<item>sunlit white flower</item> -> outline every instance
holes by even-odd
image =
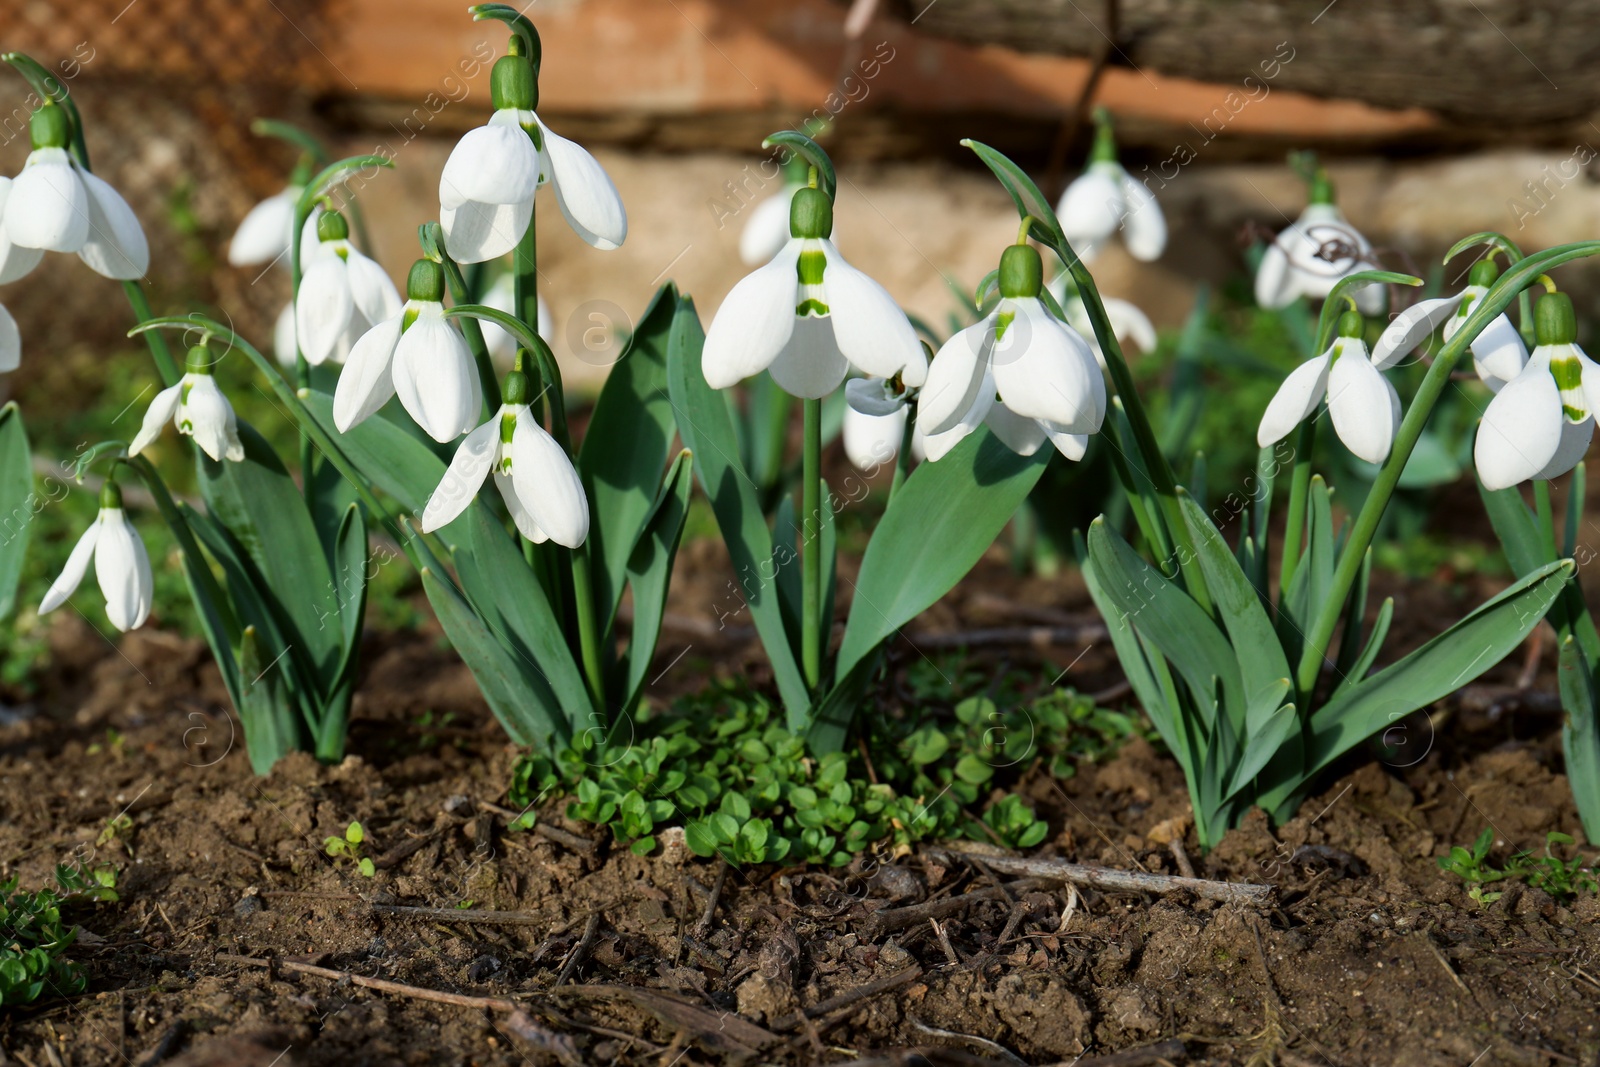
[[[1109,118],[1103,112],[1098,115],[1096,139],[1086,170],[1067,187],[1056,210],[1066,239],[1082,261],[1089,263],[1120,228],[1129,253],[1136,259],[1147,262],[1159,258],[1167,241],[1167,227],[1160,206],[1147,186],[1130,176],[1118,159]]]
[[[1443,325],[1443,339],[1448,343],[1459,330],[1498,276],[1498,267],[1486,258],[1473,266],[1468,286],[1456,295],[1422,300],[1398,314],[1374,345],[1372,359],[1380,371],[1395,365]],[[1521,336],[1503,312],[1494,318],[1470,343],[1476,372],[1491,390],[1497,392],[1520,372],[1528,360],[1528,353]]]
[[[1361,334],[1365,325],[1359,313],[1351,311],[1341,318],[1338,335],[1326,352],[1303,363],[1286,377],[1263,415],[1258,431],[1258,444],[1264,448],[1282,439],[1314,412],[1325,396],[1336,434],[1354,455],[1373,464],[1381,463],[1389,455],[1400,419],[1400,401],[1394,388],[1375,366]]]
[[[487,348],[492,358],[508,364],[514,357],[517,343],[512,335],[497,324],[487,321],[480,321],[479,325]],[[490,286],[481,299],[484,305],[509,314],[515,314],[514,301],[515,279],[511,273],[502,273]],[[537,334],[549,344],[553,339],[553,329],[549,309],[541,294],[537,299]]]
[[[60,606],[76,591],[93,560],[99,586],[106,601],[106,614],[111,623],[124,633],[144,624],[152,606],[154,586],[149,558],[141,539],[122,508],[120,491],[114,482],[107,482],[101,493],[101,506],[97,518],[74,547],[61,574],[47,591],[38,609],[42,615]]]
[[[78,165],[65,149],[70,139],[69,121],[61,107],[48,100],[32,115],[31,130],[33,149],[19,175],[4,189],[0,225],[0,281],[9,281],[30,271],[44,251],[75,253],[95,271],[109,278],[132,279],[144,276],[149,264],[149,248],[143,230],[128,204],[108,183]]]
[[[1265,308],[1283,308],[1302,296],[1312,299],[1325,299],[1341,279],[1360,271],[1374,269],[1371,246],[1367,239],[1347,221],[1333,200],[1332,183],[1320,171],[1312,185],[1310,202],[1296,221],[1280,232],[1265,251],[1254,279],[1256,303]],[[1378,285],[1365,285],[1351,293],[1363,314],[1380,315],[1384,305],[1384,289]]]
[[[425,258],[413,266],[408,283],[408,299],[399,314],[372,327],[356,342],[340,375],[334,396],[333,411],[337,428],[343,433],[376,412],[397,393],[406,411],[433,439],[447,443],[474,427],[481,412],[482,394],[475,362],[460,332],[444,318],[442,268]]]
[[[229,244],[228,261],[232,266],[247,266],[273,262],[286,257],[292,243],[294,217],[297,204],[304,190],[301,185],[293,184],[257,203],[244,217]]]
[[[1474,458],[1480,480],[1488,490],[1503,489],[1533,478],[1550,479],[1571,470],[1585,455],[1595,430],[1595,412],[1600,411],[1600,368],[1575,343],[1576,331],[1571,299],[1563,293],[1550,293],[1540,298],[1535,310],[1537,344],[1524,367],[1492,398],[1480,424],[1474,447]]]
[[[769,263],[743,278],[728,294],[712,322],[704,344],[702,366],[707,383],[723,389],[767,369],[778,386],[796,397],[821,398],[836,389],[852,366],[866,375],[898,379],[907,386],[920,386],[927,372],[926,358],[906,316],[883,287],[845,261],[831,241],[832,203],[822,190],[802,188],[791,203],[790,239]]]
[[[1082,459],[1089,435],[1099,431],[1107,408],[1104,380],[1087,343],[1075,331],[1054,317],[1040,300],[1042,266],[1037,250],[1023,244],[1008,247],[1000,260],[1000,301],[985,319],[953,335],[935,355],[919,397],[918,426],[926,440],[928,459],[936,460],[981,424],[988,424],[1008,447],[1027,456],[1048,438],[1068,459]]]
[[[507,375],[505,394],[507,401],[491,419],[473,431],[461,442],[442,481],[427,502],[422,519],[423,532],[432,532],[457,518],[472,501],[491,472],[512,519],[522,535],[532,542],[552,541],[569,548],[578,548],[586,539],[589,522],[588,506],[581,480],[561,445],[539,425],[527,402],[529,394],[527,379],[519,370]]]
[[[243,461],[244,449],[239,436],[235,412],[210,373],[211,358],[204,346],[197,346],[190,353],[187,371],[177,384],[160,391],[151,402],[140,429],[129,445],[128,455],[136,456],[156,440],[167,423],[172,421],[180,434],[192,436],[202,451],[214,461]]]
[[[4,305],[0,305],[0,373],[15,371],[20,364],[21,344],[20,332],[16,322]]]
[[[908,413],[904,405],[885,415],[868,415],[847,404],[843,417],[841,433],[845,453],[854,467],[864,472],[873,472],[895,461],[903,436]]]
[[[756,266],[771,260],[790,239],[789,221],[790,207],[794,193],[802,187],[802,183],[786,182],[784,188],[777,194],[761,201],[751,209],[741,234],[739,248],[742,261],[748,266]]]
[[[371,326],[398,315],[401,304],[399,292],[379,265],[352,246],[348,239],[348,226],[341,214],[330,210],[318,221],[318,241],[308,244],[302,241],[303,274],[295,305],[295,322],[298,345],[313,366],[329,360],[342,361],[347,351],[340,342],[361,336]]]
[[[450,254],[461,263],[486,261],[511,251],[521,239],[532,218],[536,191],[544,183],[553,187],[560,212],[580,238],[598,249],[615,249],[625,241],[627,217],[616,188],[600,164],[582,147],[553,133],[535,114],[536,89],[528,59],[512,53],[497,61],[491,73],[491,98],[495,110],[487,125],[469,131],[453,149],[440,178],[441,221]]]
[[[1131,342],[1141,353],[1153,352],[1157,345],[1157,335],[1154,326],[1142,310],[1129,301],[1102,295],[1101,300],[1115,337],[1120,345],[1125,346]],[[1067,275],[1061,274],[1051,285],[1051,289],[1066,316],[1067,323],[1087,342],[1100,366],[1104,369],[1105,361],[1087,309],[1080,295],[1074,290],[1069,292],[1066,283]]]

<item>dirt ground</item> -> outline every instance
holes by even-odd
[[[987,861],[940,853],[865,857],[850,869],[728,869],[671,847],[641,859],[550,807],[536,833],[508,833],[501,795],[515,756],[482,705],[469,674],[434,632],[370,637],[347,761],[333,768],[292,757],[265,779],[252,778],[204,646],[155,631],[131,634],[114,650],[75,619],[56,627],[56,669],[31,706],[9,708],[0,727],[0,873],[43,886],[54,864],[73,857],[121,866],[120,901],[80,911],[88,992],[0,1014],[0,1063],[262,1065],[828,1063],[1419,1065],[1600,1064],[1600,897],[1561,902],[1527,888],[1480,907],[1434,858],[1492,825],[1505,850],[1541,846],[1547,830],[1577,831],[1549,700],[1504,697],[1522,665],[1508,660],[1480,687],[1409,724],[1385,763],[1368,752],[1278,830],[1255,818],[1202,858],[1190,833],[1186,852],[1200,877],[1274,886],[1266,905],[1219,903],[1189,894],[1119,895],[997,875]],[[1032,770],[1019,787],[1049,821],[1053,836],[1035,853],[1134,871],[1179,874],[1177,853],[1159,842],[1181,826],[1187,800],[1178,766],[1140,741],[1060,782]],[[930,613],[927,628],[982,627],[997,598],[1041,625],[1092,625],[1075,578],[1024,582],[987,563],[976,593]],[[371,880],[324,855],[322,840],[360,819],[379,871]],[[754,658],[682,623],[662,643],[663,658],[687,642],[733,671]],[[1072,659],[1082,648],[1011,645],[988,651],[990,665]],[[1094,647],[1068,679],[1089,690],[1112,664]],[[385,991],[293,968],[308,965],[415,988]],[[469,997],[463,1005],[417,1000],[415,989]],[[110,841],[101,832],[120,813],[130,818]]]

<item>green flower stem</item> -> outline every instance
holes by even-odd
[[[533,332],[537,334],[538,320],[537,240],[536,233],[536,211],[531,213],[527,229],[514,250],[514,299],[513,314]]]
[[[306,220],[310,214],[310,207],[303,195],[301,201],[296,207],[290,248],[291,296],[291,308],[297,308],[299,291],[303,275],[301,259],[302,253],[302,233]],[[302,492],[310,492],[313,480],[314,451],[306,425],[303,421],[300,427],[300,459],[302,475]],[[297,328],[295,348],[295,361],[296,387],[301,390],[310,390],[310,366],[301,346]]]
[[[896,465],[888,499],[892,502],[894,496],[908,476],[912,461],[912,448],[914,440],[917,411],[914,407],[909,407],[905,410],[907,416],[896,458]]]
[[[814,691],[819,687],[821,675],[821,535],[820,527],[821,445],[821,400],[808,398],[803,400],[804,417],[801,526],[802,552],[802,665],[807,684]]]
[[[165,339],[155,331],[145,333],[145,340],[164,386],[169,387],[178,383],[181,375]],[[142,288],[136,280],[126,280],[121,284],[139,325],[147,323],[155,317]]]
[[[478,371],[484,406],[483,416],[486,420],[499,410],[502,403],[498,379],[477,319],[465,315],[460,323],[463,335],[473,355]],[[474,303],[475,299],[459,265],[441,249],[439,261],[444,271],[453,303],[459,305]]]
[[[1308,418],[1300,424],[1298,432],[1280,567],[1280,602],[1286,597],[1299,561],[1304,529],[1311,472],[1311,462],[1316,432],[1315,418]]]

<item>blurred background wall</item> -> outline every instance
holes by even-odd
[[[536,0],[527,7],[544,40],[540,114],[555,130],[590,147],[614,177],[631,215],[623,249],[603,254],[580,244],[541,195],[542,285],[570,376],[593,382],[609,359],[585,341],[597,325],[625,328],[659,283],[671,277],[711,312],[743,272],[736,245],[748,205],[777,189],[759,178],[760,138],[820,114],[835,117],[826,143],[842,167],[836,238],[845,255],[884,283],[907,308],[941,323],[955,305],[946,280],[970,291],[1016,228],[1009,200],[956,142],[970,135],[1008,151],[1054,196],[1082,165],[1091,106],[1113,111],[1130,171],[1153,175],[1173,236],[1160,263],[1135,264],[1114,247],[1094,266],[1107,292],[1136,300],[1162,326],[1181,322],[1199,286],[1240,280],[1244,245],[1299,213],[1304,190],[1283,164],[1288,148],[1316,148],[1330,161],[1345,211],[1396,268],[1427,270],[1447,244],[1470,231],[1499,228],[1529,247],[1597,235],[1600,225],[1590,59],[1600,22],[1583,2],[1552,23],[1547,5],[1472,4],[1487,25],[1455,34],[1432,9],[1360,1],[1102,6],[1088,0],[914,0],[909,4],[807,0]],[[285,118],[323,137],[337,155],[379,151],[397,165],[361,190],[377,256],[398,281],[415,254],[415,225],[437,216],[437,175],[457,136],[489,116],[487,72],[507,36],[498,23],[472,23],[462,4],[430,0],[9,0],[0,11],[0,47],[28,52],[67,82],[85,114],[95,166],[123,191],[144,221],[156,252],[149,282],[157,309],[213,308],[264,344],[289,288],[284,271],[228,268],[226,239],[253,202],[281,188],[295,152],[248,132],[253,117]],[[58,257],[4,293],[32,352],[22,374],[65,373],[121,337],[126,313],[107,287]],[[0,82],[0,170],[15,174],[27,154],[25,84],[15,76]],[[1395,108],[1413,97],[1433,106]]]

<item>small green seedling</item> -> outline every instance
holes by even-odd
[[[1548,833],[1543,856],[1524,850],[1512,855],[1503,869],[1485,863],[1494,838],[1493,828],[1486,828],[1475,841],[1471,849],[1455,846],[1448,855],[1438,859],[1439,867],[1470,883],[1469,896],[1482,906],[1493,904],[1504,892],[1487,892],[1484,887],[1492,882],[1510,879],[1519,880],[1559,898],[1575,896],[1578,892],[1600,892],[1600,881],[1596,878],[1593,862],[1580,855],[1565,860],[1554,853],[1555,847],[1571,845],[1575,841],[1571,836],[1557,832]]]
[[[18,876],[0,882],[0,929],[7,931],[0,945],[0,1007],[31,1003],[46,994],[60,996],[82,993],[88,981],[80,967],[64,956],[75,939],[78,927],[62,921],[61,912],[65,906],[95,902],[116,902],[116,869],[106,866],[89,870],[79,866],[60,864],[54,873],[59,889],[43,889],[36,892],[18,891]]]
[[[371,858],[360,855],[360,847],[364,840],[364,831],[359,821],[352,821],[347,827],[343,837],[329,836],[325,841],[325,852],[336,860],[347,859],[355,861],[357,868],[363,876],[370,878],[375,876],[375,865]]]
[[[96,850],[115,842],[120,842],[131,859],[134,854],[129,838],[134,825],[132,818],[125,812],[107,819],[95,842]]]

